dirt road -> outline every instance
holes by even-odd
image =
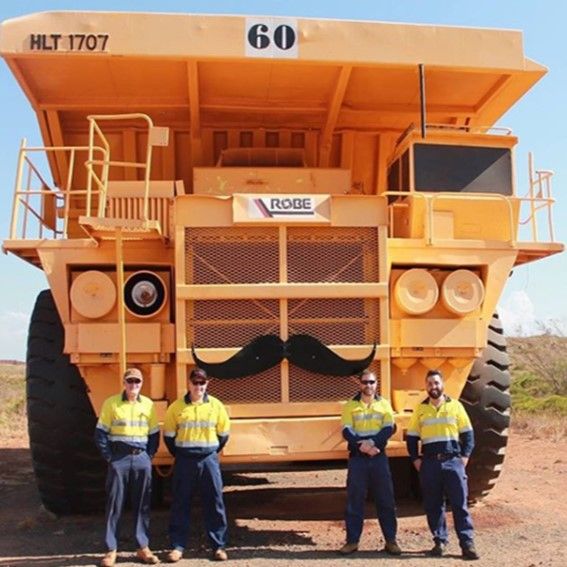
[[[417,503],[404,501],[398,503],[400,522],[399,541],[405,552],[401,558],[391,558],[378,551],[382,546],[378,529],[369,506],[360,552],[345,559],[337,555],[336,550],[344,541],[343,520],[345,470],[276,473],[232,474],[227,478],[226,499],[230,522],[230,564],[260,566],[306,563],[320,565],[363,565],[369,561],[395,565],[427,567],[461,564],[457,542],[452,538],[449,557],[438,559],[426,558],[424,553],[431,545],[424,518]],[[483,557],[475,565],[527,567],[567,565],[567,441],[556,442],[531,440],[525,434],[513,433],[503,474],[495,489],[473,512],[477,535],[477,548]],[[41,510],[36,490],[28,451],[23,441],[0,450],[0,565],[26,567],[98,565],[102,544],[103,518],[99,516],[54,518]],[[154,511],[152,518],[152,547],[160,553],[167,549],[167,507]],[[203,537],[193,533],[185,559],[178,564],[183,567],[208,563],[208,555]],[[133,565],[131,552],[136,544],[129,536],[124,538],[118,564],[123,567]],[[123,525],[123,536],[131,529],[128,515]],[[200,517],[196,516],[195,531],[200,531]]]

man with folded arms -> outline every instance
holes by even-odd
[[[124,389],[122,393],[110,397],[104,402],[95,431],[95,442],[104,459],[109,463],[106,484],[106,524],[105,541],[108,551],[101,563],[101,567],[112,567],[116,561],[119,526],[126,495],[130,494],[135,521],[135,538],[139,547],[136,553],[137,558],[142,562],[148,564],[158,564],[158,559],[148,547],[151,497],[152,459],[158,449],[159,441],[159,427],[154,405],[151,399],[140,394],[144,377],[138,368],[130,368],[125,371],[123,379]]]

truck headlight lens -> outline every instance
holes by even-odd
[[[481,304],[484,298],[484,286],[481,280],[476,274],[469,270],[465,269],[460,269],[449,274],[442,284],[441,291],[442,302],[448,310],[457,315],[465,315],[477,309]]]
[[[397,305],[405,312],[412,315],[421,315],[426,313],[432,309],[437,302],[439,295],[439,291],[437,283],[434,277],[426,270],[422,268],[415,268],[407,271],[402,274],[395,284],[394,295]]]
[[[154,315],[162,309],[165,303],[166,295],[166,288],[161,278],[152,272],[144,271],[133,273],[127,280],[124,289],[124,301],[127,308],[130,312],[138,316],[147,317]]]

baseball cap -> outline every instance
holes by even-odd
[[[135,368],[129,368],[125,371],[123,379],[125,380],[128,378],[137,378],[141,380],[143,380],[143,376],[141,371],[139,369]]]
[[[207,375],[207,372],[203,369],[196,367],[190,372],[189,377],[188,377],[190,381],[199,381],[201,380],[208,381],[209,379]]]

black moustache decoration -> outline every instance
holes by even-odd
[[[342,358],[316,338],[306,334],[292,335],[288,340],[284,341],[275,335],[266,335],[257,337],[226,361],[219,363],[208,363],[198,358],[193,344],[192,349],[193,357],[197,365],[206,371],[209,376],[223,379],[238,378],[256,374],[275,366],[286,358],[293,364],[305,370],[317,373],[335,376],[349,376],[357,374],[366,369],[373,359],[376,351],[376,343],[369,355],[363,359],[357,360],[350,360]]]
[[[206,371],[208,376],[219,378],[236,378],[259,373],[276,365],[283,359],[283,342],[277,335],[264,335],[255,338],[248,344],[227,360],[220,363],[206,363],[197,357],[194,346],[192,346],[192,354],[197,366]]]

